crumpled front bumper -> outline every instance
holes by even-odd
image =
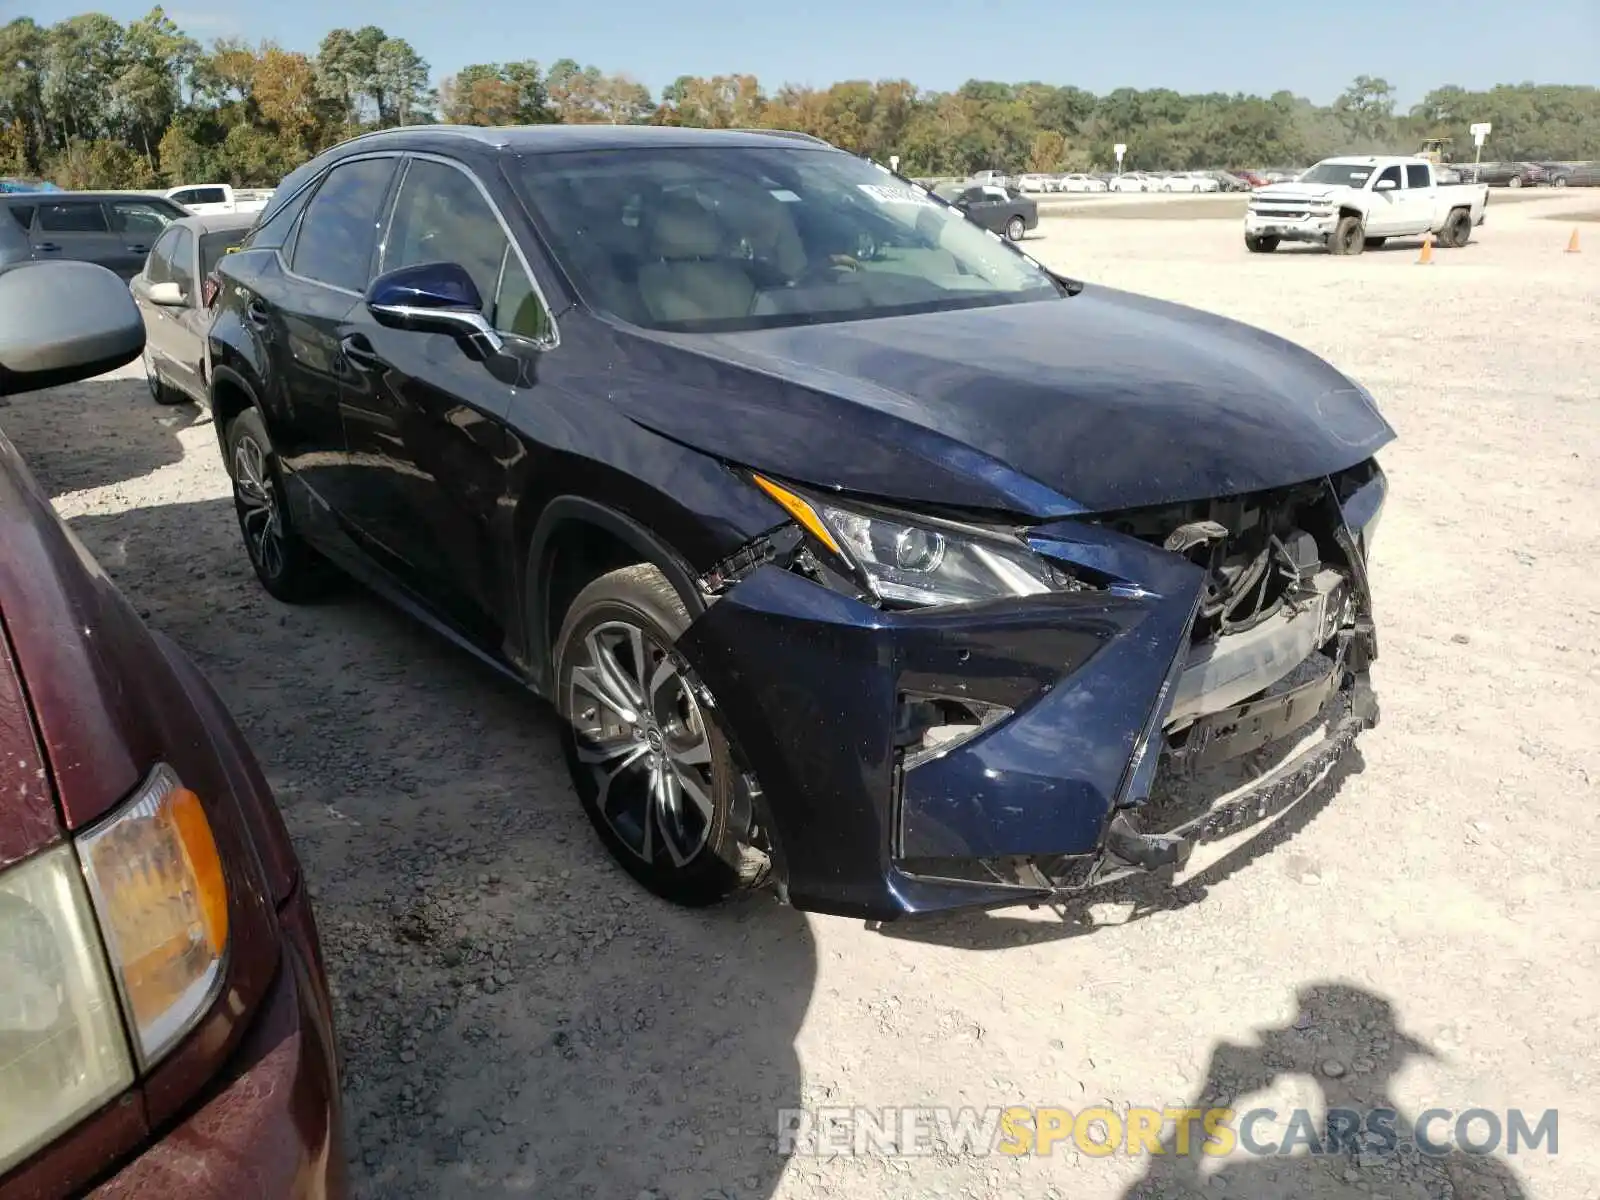
[[[678,644],[717,699],[723,724],[760,786],[759,818],[771,830],[779,875],[797,907],[879,920],[955,908],[997,906],[1047,898],[1103,877],[1108,866],[1159,851],[1163,840],[1138,829],[1139,812],[1161,763],[1182,766],[1184,748],[1169,744],[1164,726],[1184,670],[1205,573],[1186,558],[1097,524],[1066,520],[1032,532],[1034,550],[1112,582],[1104,588],[908,613],[880,610],[769,563],[742,579],[694,622]],[[1377,715],[1365,678],[1374,651],[1366,579],[1359,564],[1352,572],[1358,627],[1346,631],[1336,665],[1300,689],[1185,722],[1188,754],[1228,755],[1227,743],[1258,745],[1343,705],[1347,716],[1328,740],[1333,755]],[[951,749],[906,768],[899,732],[907,697],[940,696],[1004,708],[1010,714]],[[1341,527],[1342,539],[1359,559],[1359,538]]]
[[[1312,214],[1303,210],[1281,213],[1248,210],[1245,219],[1245,232],[1247,236],[1274,236],[1286,241],[1311,242],[1325,242],[1338,226],[1339,216],[1338,212]]]

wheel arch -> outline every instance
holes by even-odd
[[[635,563],[649,563],[661,570],[684,604],[692,620],[706,610],[706,599],[697,582],[697,575],[682,556],[658,534],[630,516],[611,507],[579,495],[563,494],[550,499],[543,507],[529,537],[523,576],[524,650],[531,680],[538,691],[547,696],[553,692],[551,653],[556,635],[572,601],[587,583],[610,570]]]
[[[260,407],[255,390],[246,379],[237,372],[225,366],[214,365],[210,382],[210,396],[214,430],[221,451],[226,459],[226,432],[228,427],[237,416],[250,407]]]

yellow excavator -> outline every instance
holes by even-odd
[[[1447,165],[1450,161],[1449,148],[1452,143],[1452,139],[1448,137],[1425,139],[1417,157],[1425,158],[1435,166]]]

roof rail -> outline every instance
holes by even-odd
[[[833,144],[817,136],[800,131],[771,128],[737,128],[729,131],[764,135],[806,141],[832,148]]]
[[[505,144],[503,130],[507,127],[448,124],[420,124],[404,125],[365,131],[337,144],[346,145],[364,140],[389,136],[399,133],[439,133],[460,136],[491,145]]]

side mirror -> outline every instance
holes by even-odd
[[[189,301],[178,283],[168,281],[149,284],[145,293],[150,302],[159,306],[170,307],[185,307]]]
[[[1394,190],[1397,186],[1396,182],[1391,179],[1380,179],[1374,186],[1374,191],[1383,191]]]
[[[965,209],[969,207],[971,202],[966,196],[959,196],[952,202],[953,206],[959,209]]]
[[[504,346],[503,340],[481,313],[482,299],[469,273],[457,263],[437,262],[400,268],[373,279],[366,293],[366,306],[376,320],[386,327],[416,332],[439,333],[478,344],[497,354]]]
[[[145,342],[145,325],[126,283],[114,273],[96,264],[69,261],[22,264],[0,272],[0,397],[70,383],[98,375],[130,361],[142,352]]]

